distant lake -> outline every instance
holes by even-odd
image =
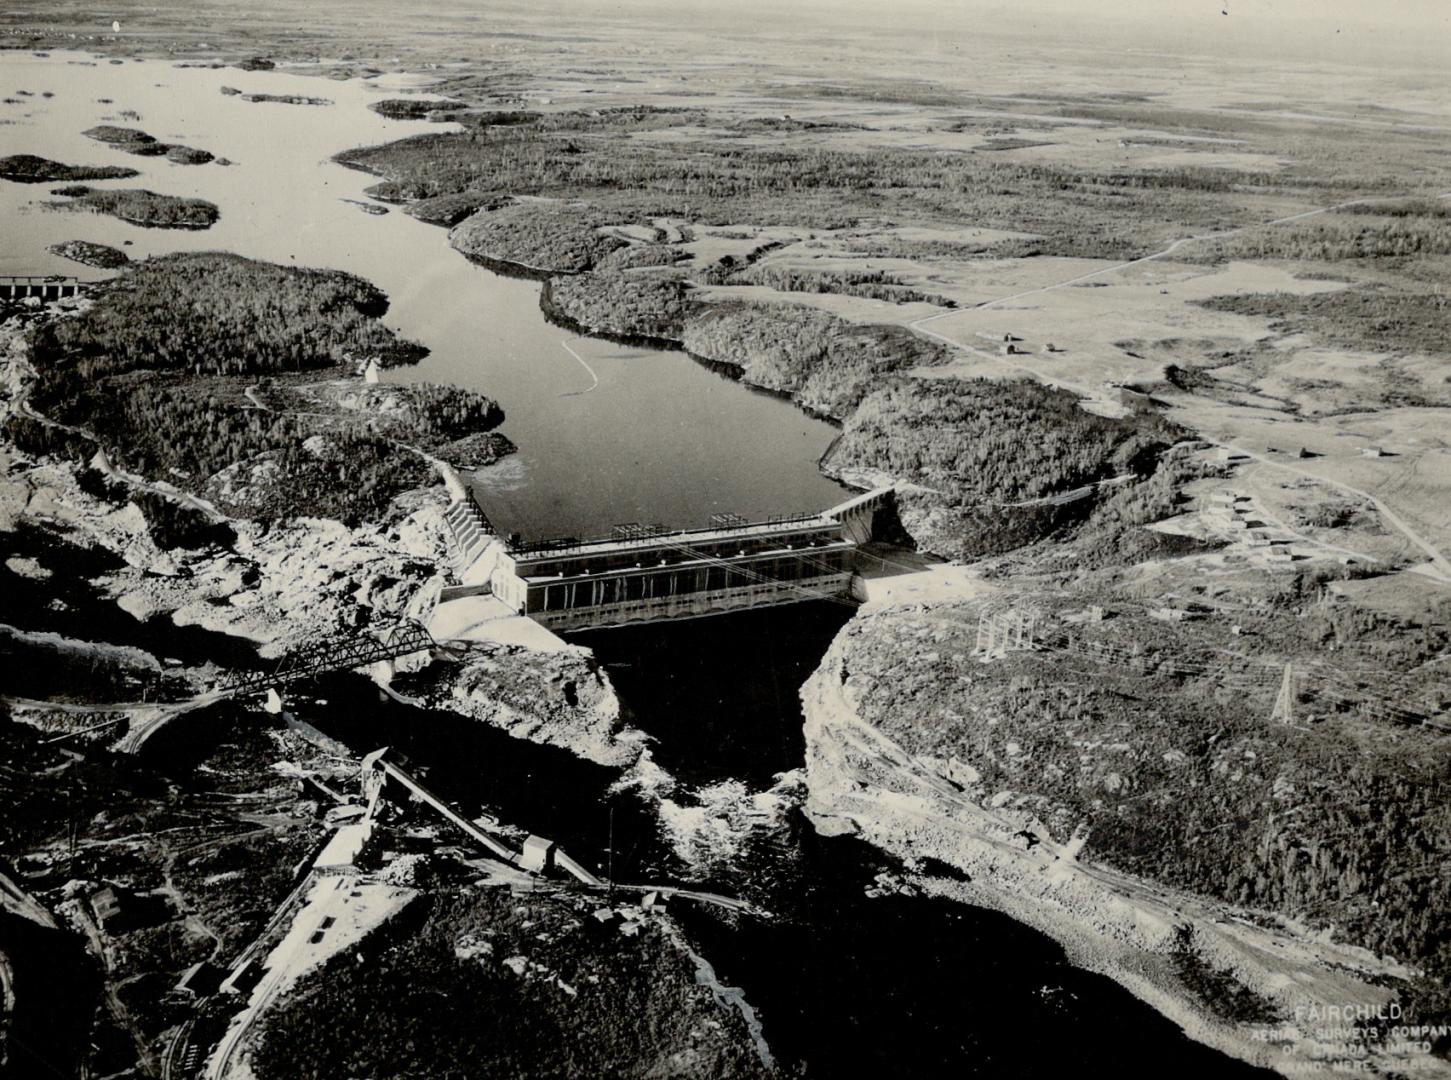
[[[277,72],[176,67],[161,61],[110,62],[79,53],[53,53],[48,59],[10,51],[0,55],[0,95],[19,102],[0,106],[0,156],[27,152],[70,164],[120,164],[139,170],[137,178],[98,182],[94,187],[135,187],[210,200],[221,208],[221,221],[205,232],[139,228],[102,215],[45,211],[51,185],[0,182],[0,216],[6,231],[0,274],[69,274],[92,280],[104,274],[45,252],[51,243],[78,238],[122,248],[134,259],[174,251],[219,249],[285,264],[343,269],[371,280],[391,296],[388,324],[432,350],[423,364],[384,376],[393,381],[436,381],[474,388],[498,400],[507,414],[503,430],[520,452],[474,475],[474,489],[497,527],[532,537],[596,534],[622,522],[702,525],[713,512],[734,512],[750,517],[826,508],[846,494],[815,467],[836,431],[784,401],[717,375],[682,353],[619,345],[570,333],[546,323],[538,307],[539,284],[496,275],[449,248],[446,231],[392,211],[375,217],[344,200],[361,199],[374,178],[330,162],[334,153],[449,126],[382,118],[366,105],[399,92],[364,80],[337,81]],[[207,150],[236,164],[191,166],[131,155],[80,134],[100,122],[138,127],[159,139]],[[326,106],[250,102],[220,93],[225,85],[245,92],[328,97]]]

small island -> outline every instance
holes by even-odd
[[[181,145],[170,145],[166,150],[165,155],[172,163],[187,165],[199,165],[211,162],[215,159],[213,154],[207,151]]]
[[[113,145],[123,146],[156,143],[155,137],[140,129],[108,124],[102,124],[91,127],[82,133],[91,139]]]
[[[219,219],[220,213],[216,205],[205,200],[167,195],[143,189],[99,190],[79,184],[53,190],[53,194],[65,196],[69,201],[43,203],[47,208],[59,210],[85,210],[106,214],[135,225],[152,228],[207,229]]]
[[[276,103],[319,106],[324,106],[334,104],[330,99],[303,95],[254,93],[241,95],[243,100],[250,102],[261,103],[271,102]]]
[[[139,175],[137,170],[120,166],[80,166],[70,165],[29,154],[19,154],[0,158],[0,179],[21,183],[72,182],[113,179],[126,179]]]
[[[73,240],[51,245],[46,249],[52,253],[90,267],[102,269],[117,269],[130,263],[130,258],[126,253],[108,245],[80,240]]]
[[[141,129],[104,124],[90,128],[82,134],[133,155],[152,157],[164,156],[176,164],[195,165],[204,164],[214,160],[214,155],[207,151],[181,145],[162,142]],[[108,177],[93,176],[53,177],[53,179],[100,179]],[[126,170],[120,175],[133,176],[138,175],[134,170]]]
[[[396,98],[377,101],[368,105],[371,110],[389,119],[406,120],[428,119],[435,113],[451,110],[467,108],[467,103],[452,99],[405,99]]]

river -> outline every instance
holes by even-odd
[[[653,735],[655,761],[680,768],[682,784],[661,803],[657,794],[615,791],[615,773],[554,748],[525,743],[477,722],[378,701],[375,688],[358,677],[335,677],[320,688],[322,701],[297,702],[298,713],[361,753],[387,743],[427,770],[426,783],[469,815],[483,811],[554,840],[588,867],[626,883],[687,882],[748,899],[772,913],[773,919],[737,918],[677,900],[674,913],[723,983],[741,987],[761,1019],[775,1058],[806,1076],[1053,1078],[1076,1076],[1249,1078],[1270,1076],[1189,1040],[1179,1029],[1106,977],[1073,968],[1057,943],[1001,914],[947,901],[878,890],[877,875],[901,870],[892,860],[857,839],[818,837],[787,789],[771,817],[715,857],[688,861],[670,841],[664,818],[671,806],[689,807],[720,785],[742,785],[741,802],[767,788],[766,769],[797,769],[802,763],[797,677],[815,665],[841,615],[828,604],[788,608],[695,622],[693,659],[681,660],[674,627],[589,634],[636,724]],[[700,667],[714,664],[718,673],[700,679]]]
[[[470,262],[448,245],[446,231],[399,212],[371,216],[348,200],[370,202],[364,191],[376,179],[330,161],[339,151],[453,126],[384,119],[366,106],[398,92],[366,80],[336,81],[285,73],[178,67],[148,60],[115,64],[77,53],[1,53],[0,156],[29,153],[70,164],[119,164],[140,170],[137,178],[96,182],[96,187],[135,187],[210,200],[222,210],[219,222],[205,231],[145,229],[102,215],[54,212],[43,208],[53,184],[0,183],[0,217],[7,229],[0,274],[104,275],[45,251],[55,242],[78,238],[122,248],[133,258],[175,251],[219,249],[290,265],[344,269],[374,282],[391,298],[386,323],[431,351],[418,366],[388,372],[388,380],[445,382],[478,390],[501,402],[507,417],[502,429],[520,452],[474,475],[474,488],[498,529],[532,538],[599,534],[623,522],[658,522],[674,527],[704,524],[713,512],[735,512],[750,518],[829,507],[847,495],[816,468],[836,429],[772,395],[756,392],[672,351],[626,346],[571,333],[545,322],[538,309],[539,283],[502,276]],[[158,139],[204,149],[235,164],[192,166],[127,154],[81,134],[100,122],[141,128]],[[323,106],[247,102],[221,88],[328,98]]]
[[[1076,971],[1052,941],[998,914],[908,895],[868,895],[891,861],[855,839],[819,839],[797,809],[789,777],[803,763],[798,688],[850,611],[833,605],[799,605],[779,611],[583,636],[612,674],[635,724],[654,737],[653,760],[674,790],[615,791],[613,772],[455,716],[378,704],[374,689],[357,677],[334,676],[298,712],[360,751],[392,744],[428,771],[428,783],[471,813],[489,807],[507,821],[555,838],[580,860],[627,880],[695,880],[748,896],[778,915],[770,921],[724,919],[713,911],[683,907],[678,915],[725,982],[741,986],[760,1011],[776,1057],[810,1076],[1063,1076],[1103,1070],[1117,1076],[1250,1075],[1251,1071],[1197,1045],[1105,978]],[[7,226],[0,273],[98,275],[44,252],[50,243],[77,238],[124,247],[134,257],[183,250],[222,249],[275,262],[346,269],[379,284],[392,299],[388,323],[432,350],[425,362],[390,378],[445,381],[478,389],[500,400],[519,454],[474,477],[482,501],[501,528],[534,536],[592,533],[624,520],[689,525],[721,510],[751,516],[825,507],[843,496],[815,467],[834,430],[777,398],[753,392],[676,353],[622,346],[567,333],[542,320],[536,283],[497,276],[450,250],[444,232],[397,212],[371,217],[343,199],[362,199],[370,178],[327,160],[338,150],[437,129],[427,123],[384,120],[365,105],[390,92],[374,83],[104,60],[60,52],[46,58],[12,52],[1,55],[0,154],[31,153],[73,164],[122,163],[142,171],[138,179],[108,182],[209,199],[221,208],[221,221],[206,233],[140,229],[108,218],[44,211],[47,185],[0,184],[0,214]],[[666,814],[688,812],[711,792],[741,801],[768,794],[776,812],[717,859],[693,863],[667,835]],[[128,124],[238,162],[188,167],[124,154],[79,134],[101,121]],[[328,106],[248,103],[223,88],[330,97]],[[184,778],[187,736],[163,736],[150,754]],[[26,596],[24,625],[45,628],[44,590]],[[86,618],[87,600],[78,588],[67,593],[69,630]],[[146,646],[179,656],[148,633]]]

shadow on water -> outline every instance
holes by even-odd
[[[855,838],[821,838],[807,828],[802,834],[796,871],[775,890],[779,915],[774,921],[741,920],[732,926],[705,909],[681,907],[680,917],[725,984],[742,986],[763,1020],[765,1037],[778,1059],[807,1076],[1056,1078],[1077,1076],[1249,1078],[1275,1075],[1243,1065],[1189,1039],[1176,1027],[1105,977],[1074,969],[1055,942],[1004,915],[942,899],[896,895],[868,898],[864,891],[891,861]]]
[[[489,812],[505,823],[554,840],[584,865],[604,874],[613,835],[615,877],[621,881],[640,881],[678,874],[661,843],[653,814],[634,797],[609,793],[619,772],[584,760],[567,751],[515,738],[484,722],[451,713],[419,709],[390,700],[381,701],[374,685],[358,677],[334,676],[317,682],[318,699],[289,701],[289,706],[297,715],[361,755],[387,745],[392,758],[414,773],[422,783],[469,818]]]
[[[9,1063],[5,1076],[75,1076],[90,1042],[93,1012],[100,999],[100,980],[94,961],[87,955],[79,937],[60,930],[45,927],[17,915],[0,911],[0,952],[14,971],[15,1010],[9,1017],[8,1051]]]
[[[769,786],[775,774],[802,765],[804,750],[800,689],[856,608],[848,603],[808,602],[780,608],[682,621],[571,634],[571,642],[591,649],[606,669],[635,726],[655,738],[654,761],[685,783],[704,785],[733,777],[759,787]]]

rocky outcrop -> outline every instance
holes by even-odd
[[[8,474],[0,478],[0,532],[13,531],[23,521],[44,522],[81,547],[101,547],[122,558],[137,574],[162,579],[176,578],[180,572],[177,561],[151,539],[144,513],[133,502],[118,507],[87,495],[80,487],[74,467],[50,464],[36,465],[6,447],[0,447],[0,471]]]
[[[53,253],[84,265],[102,269],[116,269],[126,265],[130,262],[129,256],[121,250],[102,244],[79,240],[74,240],[51,245],[46,249]]]
[[[398,677],[395,690],[426,705],[479,719],[529,741],[564,748],[586,759],[608,766],[627,766],[640,755],[641,735],[625,728],[619,700],[610,681],[588,650],[576,648],[555,652],[543,652],[506,644],[474,643],[450,648],[465,650],[459,659],[440,659],[415,674]]]
[[[167,614],[177,626],[195,626],[257,642],[263,655],[274,655],[304,640],[346,635],[370,624],[427,615],[442,585],[447,558],[441,495],[433,494],[417,509],[392,526],[366,526],[354,530],[329,519],[298,519],[267,529],[239,523],[237,541],[231,550],[192,554],[184,563],[185,576],[166,579],[130,568],[97,581],[124,610],[141,619]]]
[[[135,501],[109,501],[80,479],[85,469],[68,462],[30,460],[0,445],[0,531],[11,531],[24,522],[43,522],[62,540],[82,547],[103,549],[120,557],[126,566],[96,582],[119,606],[140,620],[167,615],[179,626],[197,626],[248,639],[268,651],[299,639],[343,634],[373,622],[426,613],[436,598],[448,561],[448,540],[442,512],[447,497],[437,488],[407,492],[395,499],[381,522],[352,529],[330,519],[302,518],[266,526],[250,521],[231,521],[236,540],[230,545],[167,552],[157,545],[145,515]],[[27,415],[25,396],[33,376],[21,324],[11,322],[0,336],[0,415]],[[149,483],[111,471],[117,491],[142,491],[214,513],[208,505],[161,482]],[[102,455],[97,465],[110,469]]]
[[[1255,1064],[1284,1067],[1336,1058],[1335,1039],[1318,1037],[1328,1006],[1391,1007],[1397,994],[1390,984],[1413,974],[1407,969],[1287,923],[1279,930],[1251,920],[1252,913],[1176,891],[1077,858],[1082,838],[1055,838],[1031,812],[1011,809],[1012,800],[985,788],[973,763],[914,755],[876,729],[862,708],[866,686],[850,670],[849,626],[803,689],[806,744],[807,816],[824,835],[854,834],[920,868],[935,859],[956,873],[914,875],[913,884],[928,892],[999,910],[1059,941],[1075,964],[1108,975],[1207,1044]],[[1276,1021],[1264,1024],[1231,1023],[1210,1011],[1185,984],[1182,961],[1186,942],[1191,942],[1197,965],[1248,990],[1274,1010]],[[1445,1063],[1427,1056],[1394,1060],[1421,1075],[1447,1075]]]

